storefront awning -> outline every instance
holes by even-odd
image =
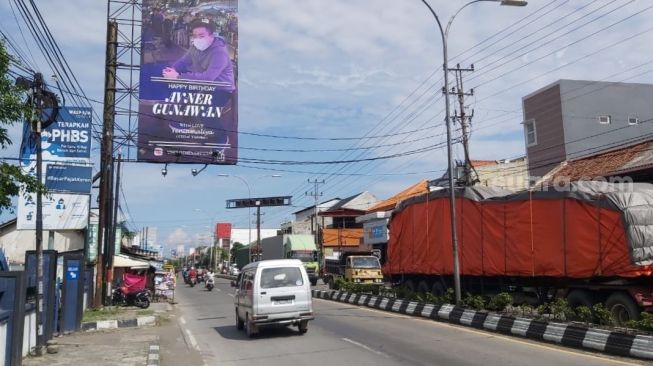
[[[123,267],[137,269],[148,269],[151,265],[146,261],[135,259],[127,256],[121,255],[114,255],[114,267]]]

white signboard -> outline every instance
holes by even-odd
[[[55,193],[43,196],[43,230],[79,230],[84,229],[87,225],[90,200],[90,195],[58,194]],[[18,200],[17,219],[17,230],[35,230],[36,216],[36,195],[32,195],[26,199],[22,197]]]

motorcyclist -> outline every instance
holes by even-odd
[[[193,279],[197,280],[197,276],[198,274],[196,269],[194,268],[196,267],[191,267],[191,269],[189,273],[189,277],[191,280]]]
[[[206,273],[205,276],[205,287],[209,285],[209,284],[214,285],[214,275],[213,271],[209,269]]]

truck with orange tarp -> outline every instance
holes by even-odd
[[[561,187],[516,193],[485,187],[458,188],[456,192],[457,226],[462,291],[478,294],[513,293],[515,300],[536,305],[560,296],[566,298],[572,307],[603,302],[619,322],[638,318],[641,311],[653,311],[653,184],[615,184],[592,182],[580,182]],[[389,225],[388,259],[382,271],[395,282],[415,291],[442,295],[446,288],[453,287],[453,264],[449,192],[445,189],[403,200],[394,210]]]

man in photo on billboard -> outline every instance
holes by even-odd
[[[215,30],[215,25],[207,19],[193,21],[189,27],[192,34],[191,46],[183,57],[176,62],[170,67],[166,67],[163,71],[163,77],[167,79],[201,80],[215,82],[219,91],[231,93],[235,90],[234,75],[233,65],[230,59],[226,41],[222,38],[214,34]]]

